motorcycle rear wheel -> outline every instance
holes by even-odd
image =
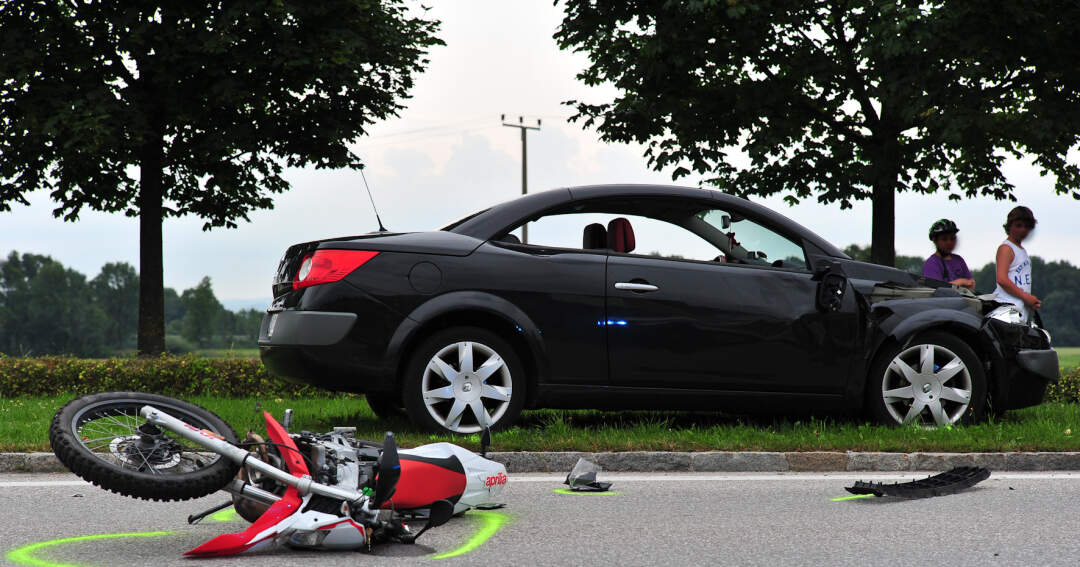
[[[229,443],[237,444],[236,434],[221,418],[196,405],[169,397],[141,392],[110,392],[81,397],[69,402],[55,414],[49,429],[50,443],[58,459],[76,475],[100,487],[129,497],[163,501],[185,500],[206,496],[223,488],[236,476],[239,466],[220,455],[208,451],[183,438],[149,424],[138,412],[142,406],[151,405],[197,428],[212,431]]]

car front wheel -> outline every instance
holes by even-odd
[[[524,404],[525,392],[524,370],[516,353],[510,344],[495,334],[485,329],[470,327],[456,327],[437,332],[414,350],[404,376],[403,390],[405,407],[411,420],[427,431],[469,434],[480,432],[484,427],[495,429],[507,427],[518,417]]]
[[[870,410],[879,422],[890,425],[918,425],[934,427],[974,421],[983,417],[986,408],[987,394],[986,376],[979,358],[967,343],[952,335],[942,332],[929,332],[920,335],[906,344],[892,347],[883,352],[871,372],[867,389],[867,403]]]

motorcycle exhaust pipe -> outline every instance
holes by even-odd
[[[257,502],[264,505],[271,505],[281,499],[280,496],[257,487],[241,480],[233,480],[221,490],[228,493]]]

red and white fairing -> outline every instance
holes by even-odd
[[[455,504],[455,513],[497,501],[508,482],[505,466],[455,445],[443,442],[425,445],[410,449],[399,450],[402,468],[402,474],[393,502],[396,508],[421,508],[438,499],[447,499]]]

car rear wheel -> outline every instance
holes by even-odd
[[[396,395],[378,392],[380,393],[369,393],[365,394],[365,399],[369,406],[377,417],[385,421],[398,417],[403,416],[404,412],[399,399]]]
[[[509,343],[488,330],[474,327],[456,327],[437,332],[414,350],[404,376],[403,390],[405,407],[411,420],[427,431],[469,434],[480,432],[484,427],[495,429],[506,427],[515,421],[524,405],[525,391],[524,370],[517,354]]]
[[[906,344],[894,346],[882,353],[870,374],[867,390],[867,406],[879,422],[890,425],[919,425],[933,427],[976,421],[985,415],[987,396],[986,376],[979,358],[967,343],[952,335],[942,332],[927,332]]]

